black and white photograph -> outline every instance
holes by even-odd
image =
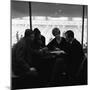
[[[57,3],[46,2],[32,1],[27,1],[11,0],[11,51],[11,89],[13,90],[37,88],[57,87],[76,86],[88,85],[88,34],[88,5],[73,4]]]

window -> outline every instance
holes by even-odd
[[[41,31],[41,34],[45,36],[46,40],[46,44],[47,44],[52,40],[50,39],[54,38],[52,34],[52,30],[54,27],[58,27],[59,28],[61,32],[61,36],[63,36],[63,33],[68,30],[73,30],[75,34],[75,38],[81,43],[83,37],[83,43],[86,44],[87,42],[87,6],[85,6],[84,23],[84,34],[82,38],[82,25],[83,21],[82,23],[83,17],[82,19],[83,14],[83,10],[82,5],[73,5],[65,4],[49,3],[35,2],[31,2],[31,13],[32,17],[31,15],[32,23],[32,29],[37,28]],[[24,37],[24,32],[26,28],[30,28],[30,24],[29,9],[29,2],[14,1],[13,0],[11,4],[12,6],[12,45],[17,42],[17,36],[18,36],[19,40],[23,35]],[[17,35],[16,34],[17,32]]]

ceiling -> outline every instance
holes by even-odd
[[[52,3],[47,3],[37,2],[33,2],[31,3],[32,9],[32,15],[35,16],[44,16],[59,17],[82,17],[83,12],[82,11],[82,5],[72,5],[66,4]],[[18,18],[25,17],[29,16],[29,3],[25,1],[11,1],[11,14],[12,18]],[[87,17],[87,6],[85,6],[85,17]]]

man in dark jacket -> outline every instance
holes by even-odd
[[[83,59],[84,59],[84,55],[82,45],[78,42],[80,41],[77,41],[74,37],[74,32],[70,30],[65,33],[66,39],[66,40],[68,43],[68,48],[67,48],[69,55],[69,59],[67,61],[69,70],[68,68],[68,71],[72,77],[76,77],[78,70],[81,64]]]
[[[32,46],[32,45],[34,38],[34,34],[30,29],[26,29],[25,34],[25,35],[17,44],[13,46],[12,51],[12,70],[15,75],[23,76],[24,75],[31,72],[32,70],[31,66],[32,68],[33,64],[32,66],[32,55],[34,52],[35,51],[31,48]],[[32,69],[35,70],[35,68]]]
[[[56,57],[51,60],[53,61],[54,59],[54,62],[52,66],[52,73],[51,78],[51,82],[54,82],[55,85],[58,84],[62,83],[61,82],[61,80],[59,79],[63,73],[64,75],[66,71],[66,60],[67,54],[66,56],[67,52],[67,44],[66,40],[62,37],[60,36],[61,32],[60,32],[59,28],[54,28],[52,31],[53,36],[55,37],[47,46],[47,47],[50,51],[54,51],[59,52],[61,53],[55,53],[54,56]]]

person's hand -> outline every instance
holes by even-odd
[[[32,67],[29,69],[31,74],[34,75],[38,75],[38,73],[36,69],[37,68]]]
[[[36,70],[33,66],[32,68],[31,66],[30,71],[36,71]]]
[[[61,50],[59,52],[58,50],[56,54],[58,54],[56,55],[65,54],[65,51]]]
[[[65,54],[65,51],[62,50],[59,52]]]
[[[48,50],[48,47],[44,47],[44,48],[41,49],[44,50],[46,50],[44,51]]]
[[[43,47],[45,48],[39,49],[40,52],[47,51],[49,49],[47,47]]]
[[[39,49],[39,52],[42,53],[43,51],[43,49]]]

